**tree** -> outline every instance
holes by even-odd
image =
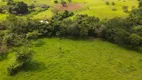
[[[0,6],[0,13],[3,13],[3,10]]]
[[[133,25],[142,25],[142,15],[141,17],[142,13],[142,6],[141,8],[132,10],[132,11],[129,16],[128,18],[131,22]]]
[[[136,46],[141,45],[142,43],[142,37],[136,34],[131,34],[129,37],[130,43],[131,45]]]
[[[19,2],[15,5],[19,8],[17,8],[17,12],[20,14],[24,14],[28,12],[28,8],[27,4],[22,1],[23,2]]]
[[[58,0],[54,0],[54,3],[57,4],[58,2]]]
[[[110,5],[111,4],[107,1],[106,0],[106,5]]]
[[[142,7],[142,1],[139,1],[139,7],[138,5],[139,8]]]
[[[114,1],[113,3],[112,1],[112,5],[115,5]]]
[[[71,1],[73,0],[68,0],[69,3],[73,2]]]
[[[66,1],[62,0],[61,3],[63,7],[66,7],[66,3],[67,5]]]
[[[8,9],[9,13],[16,14],[23,14],[28,13],[28,8],[27,4],[22,1],[23,2],[10,2],[6,5],[8,5]]]
[[[122,8],[125,13],[126,13],[130,12],[128,10],[128,6],[123,6]]]
[[[21,50],[17,51],[17,53],[15,63],[14,63],[7,68],[7,73],[11,76],[15,75],[18,71],[23,70],[26,65],[31,62],[32,58],[32,56],[34,52],[28,48],[22,48]]]
[[[32,3],[29,7],[29,9],[33,10],[35,7],[34,3],[33,5]]]

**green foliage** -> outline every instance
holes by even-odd
[[[132,25],[142,25],[142,15],[141,17],[142,13],[142,8],[138,8],[140,9],[134,9],[130,14],[129,18],[131,22],[132,23],[134,24]]]
[[[115,5],[115,2],[112,2],[112,5]]]
[[[132,28],[132,32],[133,32],[141,36],[142,38],[142,25],[137,25],[139,26],[133,26]]]
[[[50,25],[54,27],[53,35],[60,36],[66,36],[81,37],[96,36],[100,35],[103,30],[103,29],[99,23],[99,19],[95,17],[90,17],[86,15],[79,15],[73,20],[68,20],[58,21],[54,19],[53,20]],[[57,17],[56,19],[58,19]]]
[[[118,44],[122,44],[121,45],[123,44],[135,46],[135,45],[139,46],[137,45],[141,45],[141,38],[140,34],[142,34],[138,32],[139,35],[133,33],[137,33],[136,32],[133,28],[133,31],[130,27],[132,26],[127,24],[129,23],[124,23],[127,22],[123,19],[119,18],[115,18],[110,20],[109,20],[107,24],[106,25],[107,29],[106,27],[105,34],[105,38],[109,40],[110,41],[114,42]]]
[[[6,58],[8,53],[8,46],[5,44],[0,44],[0,61]]]
[[[27,7],[32,10],[35,8],[35,4],[31,4],[31,5]]]
[[[66,1],[62,0],[61,1],[61,3],[63,7],[66,7],[66,3],[67,5]]]
[[[58,2],[58,0],[54,0],[54,3],[57,4]]]
[[[130,42],[133,46],[137,46],[142,44],[142,37],[136,34],[131,34],[129,37]]]
[[[62,13],[60,13],[58,14],[53,17],[52,20],[47,23],[46,22],[44,23],[32,20],[31,19],[19,18],[13,16],[9,16],[5,22],[8,23],[3,26],[8,27],[10,33],[11,34],[7,35],[7,41],[8,45],[20,45],[23,41],[27,39],[31,39],[38,38],[42,36],[47,37],[51,36],[66,37],[70,36],[75,37],[80,37],[84,38],[92,36],[92,37],[96,37],[103,38],[115,43],[120,44],[133,45],[130,40],[128,36],[134,33],[135,33],[139,36],[141,36],[141,29],[142,28],[133,30],[133,28],[130,28],[135,24],[133,24],[131,19],[129,18],[125,19],[119,18],[114,18],[105,23],[103,23],[97,18],[92,16],[84,15],[78,15],[73,19],[66,19],[72,15],[72,12],[66,11]],[[132,19],[134,18],[132,17],[131,17]],[[16,43],[18,44],[13,44]],[[140,42],[139,45],[141,44]]]
[[[139,7],[138,5],[139,8],[142,7],[142,0],[139,1]]]
[[[54,16],[51,18],[54,20],[62,20],[74,15],[74,13],[72,12],[70,12],[66,10],[62,13],[58,13]]]
[[[31,61],[32,57],[32,56],[34,52],[28,48],[22,48],[21,50],[17,51],[16,62],[25,64]]]
[[[106,5],[110,5],[111,4],[107,1],[106,0]]]
[[[128,10],[128,6],[123,6],[122,8],[125,13],[126,13],[130,12]]]
[[[32,52],[32,50],[25,48],[23,48],[17,52],[15,63],[11,65],[7,68],[7,73],[11,76],[15,75],[17,72],[25,68],[23,67],[26,66],[28,62],[29,64],[32,59],[33,50]]]
[[[19,18],[12,15],[11,14],[8,18],[7,16],[7,20],[3,21],[2,27],[3,26],[10,32],[5,36],[7,36],[6,40],[8,45],[16,45],[21,44],[24,40],[29,39],[37,38],[42,36],[43,37],[55,36],[62,37],[66,37],[70,36],[75,37],[96,37],[103,38],[112,42],[114,42],[118,44],[122,44],[133,45],[131,40],[129,38],[130,35],[134,33],[140,36],[142,35],[141,32],[141,28],[135,29],[133,29],[133,26],[141,25],[141,12],[142,12],[141,8],[139,9],[133,10],[129,17],[125,19],[119,18],[114,18],[109,20],[105,23],[100,21],[99,18],[91,16],[85,15],[78,15],[73,19],[69,19],[67,18],[73,15],[73,13],[68,11],[64,11],[63,13],[59,13],[57,14],[49,21],[42,22],[26,18]],[[141,42],[138,44],[141,45]],[[19,44],[14,44],[17,43]],[[131,38],[132,40],[132,37]],[[137,46],[137,43],[136,44]]]
[[[14,75],[19,71],[23,64],[18,63],[14,63],[16,64],[10,65],[7,69],[7,71],[8,75],[13,76]]]
[[[30,38],[34,39],[39,37],[41,34],[40,32],[39,34],[39,32],[35,30],[36,31],[30,32],[28,32],[26,36],[28,36],[25,38]]]
[[[22,1],[23,2],[14,2],[12,1],[11,3],[11,1],[7,3],[8,8],[8,12],[14,14],[23,14],[28,13],[28,8],[27,4]]]

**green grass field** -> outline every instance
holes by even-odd
[[[91,16],[96,16],[100,18],[101,19],[107,18],[108,19],[115,17],[125,17],[129,14],[124,12],[123,13],[122,6],[128,6],[129,11],[131,11],[133,5],[134,6],[137,8],[138,4],[138,1],[136,0],[72,0],[72,3],[78,4],[82,4],[84,6],[81,9],[73,11],[76,14],[74,15],[81,14],[87,14]],[[43,11],[36,14],[31,14],[31,16],[30,17],[34,19],[45,19],[50,18],[55,14],[52,11],[54,6],[57,6],[54,4],[54,0],[36,0],[36,3],[34,3],[34,0],[14,0],[17,1],[23,1],[27,3],[29,5],[33,3],[36,5],[40,5],[45,4],[52,6],[51,7],[49,10]],[[106,1],[107,1],[111,4],[110,5],[106,5]],[[0,20],[5,17],[1,16],[1,14],[0,13]],[[117,11],[112,11],[113,8],[117,9]],[[112,5],[112,3],[113,2],[117,5]],[[6,3],[0,2],[0,4],[4,4]]]
[[[122,7],[123,6],[128,6],[130,12],[132,8],[132,6],[138,7],[137,6],[138,3],[137,0],[125,0],[125,3],[124,0],[84,0],[86,2],[85,7],[85,9],[77,12],[77,14],[87,14],[91,16],[96,16],[102,19],[106,18],[109,19],[115,17],[125,17],[129,14],[128,13],[124,13]],[[105,2],[107,1],[111,4],[110,5],[106,5]],[[116,8],[118,10],[116,11],[112,11],[112,8]],[[111,5],[112,1],[113,3],[114,1],[115,5]]]
[[[61,40],[57,38],[45,38],[33,41],[32,42],[32,47],[36,53],[35,53],[33,57],[33,61],[29,68],[27,71],[21,71],[17,74],[16,75],[11,77],[7,76],[6,72],[6,68],[14,61],[15,57],[14,58],[15,53],[13,53],[9,54],[7,59],[0,61],[0,80],[142,80],[142,54],[139,52],[134,51],[122,48],[114,44],[110,43],[106,41],[103,41],[99,39],[91,40],[79,40],[63,39]]]

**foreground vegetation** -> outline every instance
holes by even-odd
[[[17,53],[12,53],[8,55],[7,59],[3,61],[0,61],[0,71],[1,80],[27,80],[25,79],[32,80],[36,80],[34,79],[43,80],[52,80],[50,79],[65,80],[93,80],[95,79],[100,80],[116,80],[117,77],[117,80],[141,80],[142,78],[141,74],[142,70],[142,55],[138,52],[128,49],[123,48],[111,43],[99,39],[81,40],[80,39],[76,40],[67,39],[51,38],[42,38],[44,39],[33,40],[32,43],[31,47],[35,52],[33,55],[32,63],[28,64],[26,70],[23,70],[14,76],[11,77],[7,75],[6,74],[5,72],[7,67],[15,60],[15,54]]]

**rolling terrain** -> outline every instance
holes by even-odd
[[[95,80],[93,79],[102,80],[141,80],[142,78],[141,74],[142,72],[142,55],[138,52],[120,47],[114,44],[99,39],[91,40],[72,40],[68,39],[50,38],[45,38],[34,41],[32,41],[32,49],[36,52],[33,57],[33,61],[27,69],[26,71],[20,71],[17,75],[10,77],[5,74],[6,69],[3,69],[8,66],[13,62],[15,53],[11,53],[6,60],[0,61],[0,80]]]
[[[23,1],[27,3],[29,5],[34,4],[36,7],[35,11],[33,11],[25,16],[30,17],[34,19],[50,19],[54,14],[55,16],[55,11],[60,11],[58,12],[65,10],[73,11],[76,14],[74,15],[81,14],[88,14],[90,16],[95,16],[100,18],[101,19],[110,19],[114,17],[124,17],[128,16],[128,13],[125,13],[122,8],[124,6],[128,6],[128,10],[130,11],[134,8],[137,8],[138,4],[138,1],[136,0],[72,0],[72,2],[70,3],[66,0],[67,4],[67,5],[68,6],[64,7],[60,4],[60,0],[58,4],[56,4],[55,5],[54,0],[34,0],[36,1],[32,0],[13,0],[16,1]],[[47,5],[51,7],[47,10],[40,10],[40,5]],[[0,16],[0,19],[2,19],[6,16],[4,14],[0,14],[1,15],[3,16]],[[1,4],[5,4],[7,3],[1,2],[0,3]],[[106,2],[109,2],[109,5],[106,5]],[[114,1],[114,5],[112,5],[113,3]],[[112,10],[114,9],[115,11]]]

